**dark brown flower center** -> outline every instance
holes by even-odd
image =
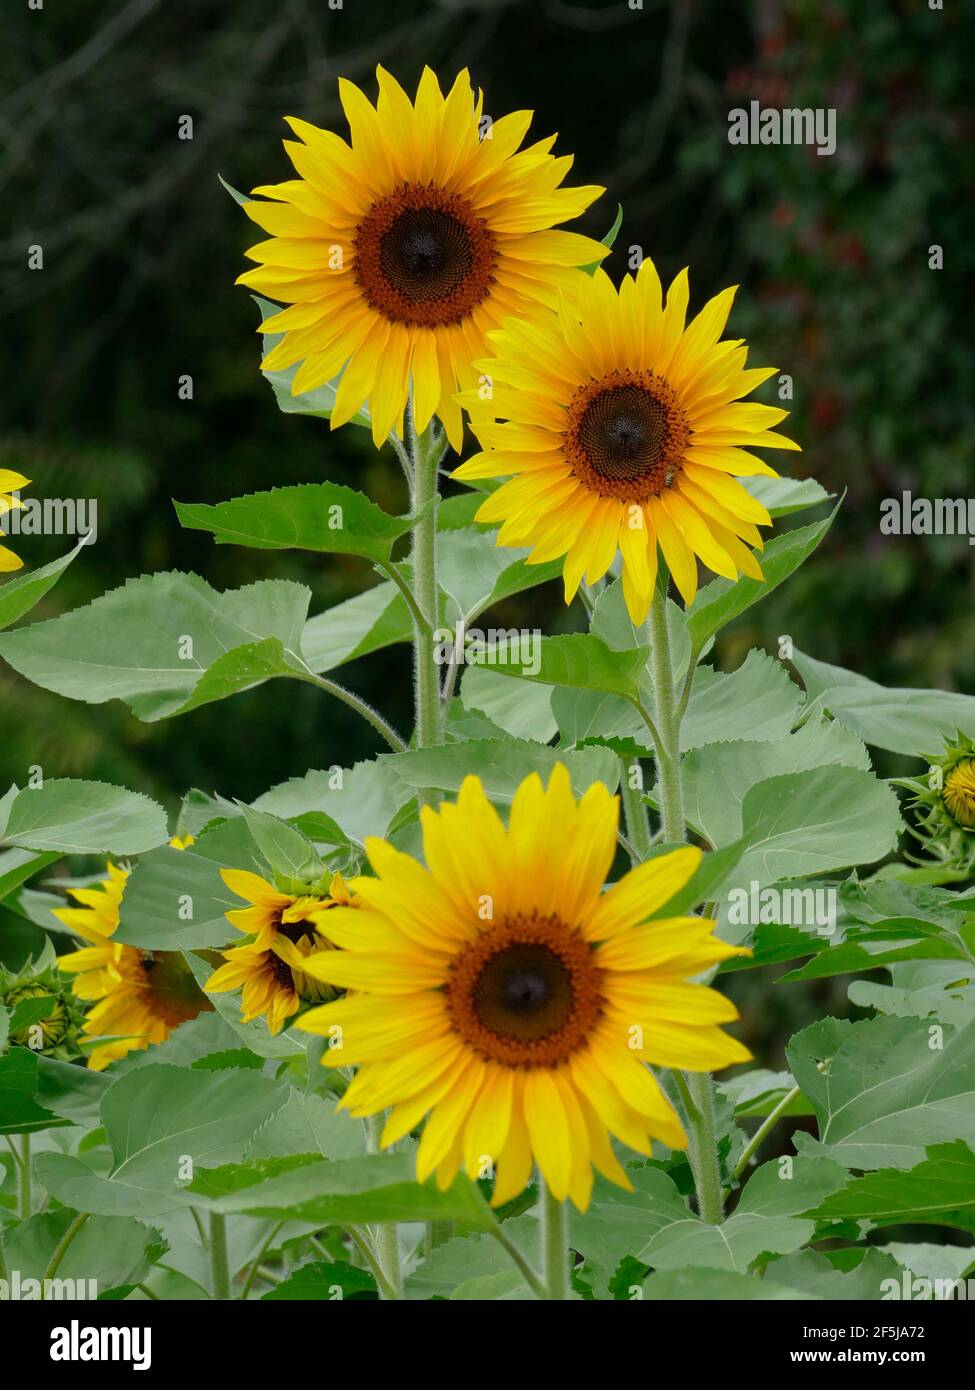
[[[493,283],[497,257],[494,235],[465,199],[432,185],[405,184],[372,205],[357,229],[354,242],[354,275],[369,304],[388,320],[410,326],[436,327],[460,322],[484,299]]]
[[[194,977],[178,952],[149,951],[142,953],[140,964],[144,982],[143,997],[151,1013],[169,1027],[175,1027],[198,1016],[202,1012],[214,1011],[214,1005],[199,988]]]
[[[267,965],[277,985],[292,992],[295,988],[294,977],[292,969],[288,963],[282,959],[274,952],[270,951],[267,956]]]
[[[601,972],[595,964],[592,950],[578,932],[552,917],[518,917],[488,931],[468,946],[454,959],[446,991],[451,1018],[457,1032],[485,1059],[516,1067],[554,1066],[564,1061],[587,1040],[602,1011]]]
[[[581,388],[570,403],[563,449],[577,476],[593,493],[629,502],[644,502],[672,486],[679,472],[690,437],[689,423],[674,391],[667,381],[651,372],[618,370]]]

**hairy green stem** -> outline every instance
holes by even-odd
[[[678,717],[666,609],[666,587],[656,593],[650,610],[651,666],[655,690],[656,726],[660,744],[657,770],[661,803],[661,819],[664,841],[671,843],[682,842],[686,839],[680,776],[680,759],[679,744],[680,722]]]
[[[214,1300],[229,1301],[231,1295],[226,1226],[226,1218],[221,1214],[211,1212],[209,1219],[209,1252],[211,1280],[211,1295]]]
[[[387,1301],[398,1298],[398,1293],[388,1281],[376,1254],[364,1233],[358,1227],[350,1225],[342,1228],[349,1237],[356,1250],[361,1254],[366,1264],[376,1281],[377,1287],[382,1298]]]
[[[404,752],[407,746],[405,742],[380,713],[360,697],[337,682],[309,671],[307,675],[300,675],[296,678],[315,685],[351,708],[370,724],[395,752]]]
[[[372,1247],[383,1281],[377,1280],[381,1294],[390,1299],[401,1299],[402,1289],[397,1225],[393,1223],[382,1223],[371,1230]],[[386,1120],[386,1112],[364,1117],[367,1151],[371,1154],[378,1154],[381,1149],[381,1136]]]
[[[568,1205],[554,1197],[544,1179],[540,1175],[542,1248],[545,1294],[546,1301],[568,1301],[569,1295]]]
[[[414,660],[416,720],[415,743],[417,747],[434,747],[441,742],[441,708],[439,675],[433,634],[438,624],[437,531],[438,468],[441,449],[433,422],[421,435],[414,430],[412,400],[408,418],[408,440],[413,470],[412,513],[425,513],[412,530],[412,551],[413,591],[419,616],[414,616]],[[435,804],[435,795],[421,793],[421,802]]]
[[[801,1093],[801,1086],[795,1085],[772,1110],[746,1145],[734,1169],[734,1177],[737,1179],[745,1169],[769,1133],[791,1104]]]
[[[656,722],[661,744],[658,760],[658,776],[662,835],[665,842],[678,843],[686,839],[680,771],[680,725],[691,691],[693,673],[688,672],[679,702],[677,698],[667,619],[667,575],[663,573],[650,610],[651,658],[655,695]],[[689,1135],[689,1155],[694,1176],[700,1217],[715,1225],[723,1220],[723,1191],[717,1147],[713,1083],[709,1074],[687,1073],[680,1088],[684,1096]]]
[[[621,774],[620,785],[628,842],[637,861],[641,862],[646,858],[651,846],[651,837],[646,806],[642,798],[642,782],[637,779],[637,786],[632,786],[630,780],[635,770],[640,771],[640,760],[635,757],[622,757],[621,762]]]
[[[499,1224],[491,1229],[489,1233],[502,1247],[510,1257],[539,1301],[546,1301],[548,1297],[548,1291],[545,1283],[538,1275],[524,1254],[514,1241],[505,1233],[503,1226]]]
[[[44,1288],[47,1281],[53,1280],[65,1254],[78,1233],[89,1218],[90,1213],[84,1212],[78,1214],[66,1229],[54,1250],[41,1281],[40,1298],[44,1299]]]
[[[265,1255],[274,1238],[285,1224],[283,1220],[275,1225],[268,1233],[252,1263],[240,1296],[241,1300],[246,1301]]]

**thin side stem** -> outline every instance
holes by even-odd
[[[209,1250],[209,1241],[206,1229],[197,1209],[190,1207],[190,1213],[196,1226],[202,1247],[206,1254]]]
[[[222,1214],[211,1212],[209,1219],[209,1251],[212,1299],[220,1301],[230,1301],[230,1282],[226,1227],[226,1219]]]
[[[243,1287],[240,1297],[242,1301],[246,1301],[264,1257],[274,1238],[282,1228],[285,1223],[282,1219],[268,1233],[252,1263]]]
[[[392,562],[382,561],[377,563],[377,568],[398,587],[407,604],[416,627],[426,631],[428,636],[432,636],[432,632],[424,615],[420,610],[415,596],[410,586]]]
[[[367,1266],[375,1279],[381,1295],[385,1300],[394,1300],[399,1296],[387,1279],[377,1257],[365,1235],[356,1226],[348,1226],[342,1228],[348,1236],[365,1261]]]
[[[19,1218],[24,1221],[32,1215],[32,1180],[30,1135],[26,1133],[21,1136],[18,1175],[18,1198],[17,1209]]]
[[[66,1229],[61,1239],[55,1248],[41,1281],[40,1296],[43,1300],[45,1283],[53,1279],[67,1250],[70,1246],[78,1233],[87,1221],[90,1213],[84,1212],[78,1214]]]
[[[338,699],[356,712],[371,725],[394,751],[399,752],[405,751],[407,747],[406,743],[380,713],[353,692],[328,678],[310,672],[297,678],[315,685]]]
[[[633,769],[640,769],[639,759],[635,757],[622,757],[621,762],[621,772],[620,789],[628,840],[632,847],[638,861],[645,860],[652,844],[646,805],[643,801],[640,788],[630,785]]]
[[[507,1235],[501,1225],[496,1225],[489,1233],[502,1247],[507,1253],[522,1275],[528,1285],[540,1301],[545,1301],[549,1298],[546,1283],[541,1279],[519,1247]]]
[[[769,1133],[791,1104],[801,1093],[801,1087],[796,1085],[785,1095],[769,1114],[746,1145],[734,1169],[734,1177],[737,1179],[745,1169]]]

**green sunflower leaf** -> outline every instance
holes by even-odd
[[[709,666],[697,667],[692,693],[681,728],[681,751],[726,741],[746,738],[773,741],[787,737],[800,709],[801,694],[780,663],[754,648],[739,668],[731,673],[719,673]],[[652,747],[646,723],[632,703],[615,695],[557,687],[552,694],[552,708],[564,743],[598,743],[611,739],[634,739],[634,750],[651,755]],[[647,672],[639,677],[639,689],[644,708],[652,712],[654,703],[652,683]]]
[[[255,844],[279,879],[313,882],[321,876],[323,865],[313,845],[300,829],[265,811],[260,811],[241,803],[242,815]]]
[[[369,1293],[378,1298],[376,1282],[371,1273],[344,1262],[331,1263],[318,1261],[302,1265],[275,1287],[262,1295],[262,1301],[339,1301]]]
[[[144,795],[103,783],[69,779],[51,779],[36,788],[14,789],[0,804],[6,811],[5,817],[0,811],[0,845],[52,854],[140,854],[162,844],[168,836],[166,817],[161,807]]]
[[[552,692],[550,687],[527,682],[518,684],[484,665],[466,668],[461,684],[461,700],[466,711],[482,713],[498,729],[516,738],[547,744],[558,730],[551,706]]]
[[[346,663],[398,643],[411,642],[413,635],[413,621],[403,596],[393,581],[385,581],[310,618],[303,629],[301,640],[301,656],[311,671],[321,675]]]
[[[735,1212],[718,1227],[690,1214],[661,1228],[635,1255],[658,1271],[678,1269],[684,1266],[711,1267],[745,1273],[763,1254],[787,1254],[798,1249],[814,1235],[815,1224],[801,1215],[844,1186],[849,1177],[837,1162],[802,1157],[785,1161],[775,1160],[759,1167],[747,1181]]]
[[[639,648],[629,651],[613,651],[597,637],[587,634],[542,637],[532,632],[506,636],[481,651],[470,651],[466,657],[468,665],[484,665],[504,675],[551,685],[614,695],[633,702],[640,697],[639,678],[646,665],[647,648]]]
[[[578,797],[595,781],[604,782],[612,791],[619,780],[619,760],[604,749],[558,750],[545,745],[507,739],[498,741],[473,739],[436,748],[414,749],[401,753],[380,756],[380,761],[391,767],[401,780],[416,791],[433,787],[448,793],[457,793],[465,777],[472,774],[479,776],[489,799],[502,804],[510,803],[519,785],[531,772],[537,772],[546,783],[556,763],[565,763],[575,792]]]
[[[37,1101],[39,1061],[37,1054],[26,1048],[14,1047],[0,1057],[0,1133],[27,1133],[68,1124],[68,1120],[53,1113]]]
[[[488,1231],[496,1226],[496,1219],[476,1186],[461,1174],[446,1192],[440,1192],[435,1183],[420,1185],[415,1178],[415,1157],[405,1154],[388,1154],[333,1161],[310,1157],[307,1161],[293,1160],[295,1166],[267,1178],[260,1164],[235,1164],[201,1174],[190,1186],[191,1193],[206,1197],[216,1212],[308,1221],[318,1224],[375,1223],[442,1220],[462,1222],[468,1230]]]
[[[789,477],[769,477],[760,475],[738,479],[749,493],[764,505],[773,518],[792,514],[822,504],[832,497],[815,479],[797,479]]]
[[[226,911],[247,906],[225,885],[220,875],[220,868],[246,869],[265,877],[269,869],[257,851],[245,821],[237,818],[216,824],[204,832],[184,851],[165,844],[140,859],[126,885],[114,941],[148,950],[173,950],[214,947],[243,940],[225,917]]]
[[[769,885],[784,879],[803,878],[855,864],[871,864],[895,850],[902,825],[895,793],[872,773],[856,767],[823,765],[803,771],[770,777],[750,787],[741,801],[741,830],[747,848],[732,877],[735,885]]]
[[[877,1226],[911,1224],[931,1224],[951,1227],[975,1234],[975,1152],[962,1140],[926,1147],[923,1159],[906,1169],[899,1167],[883,1168],[850,1181],[847,1186],[824,1199],[811,1214],[816,1219],[826,1221],[868,1221]]]
[[[248,1142],[289,1096],[289,1088],[250,1069],[203,1070],[153,1063],[122,1074],[107,1090],[101,1102],[101,1120],[113,1155],[110,1176],[100,1177],[80,1159],[63,1153],[43,1153],[36,1158],[37,1179],[63,1204],[99,1214],[156,1216],[201,1201],[190,1180],[206,1166],[239,1161]]]
[[[809,699],[869,745],[916,757],[931,755],[938,750],[944,738],[953,736],[958,729],[975,730],[975,697],[954,692],[929,689],[887,688],[855,673],[817,660],[795,649],[792,660],[806,688]]]
[[[49,564],[5,582],[0,589],[0,629],[6,628],[32,609],[57,582],[87,542],[87,538],[83,538],[72,551]]]
[[[338,483],[325,482],[279,487],[210,505],[201,503],[174,503],[181,524],[186,528],[212,532],[217,544],[231,544],[260,549],[283,550],[299,549],[319,553],[356,555],[374,562],[387,561],[397,540],[413,528],[419,515],[392,517],[363,494]]]
[[[869,758],[863,744],[845,728],[823,718],[808,721],[794,733],[778,740],[758,742],[740,740],[714,743],[690,750],[682,763],[681,774],[685,812],[690,824],[712,844],[723,844],[742,835],[742,806],[745,796],[753,786],[773,776],[809,771],[824,765],[834,765],[870,770]]]
[[[302,414],[320,418],[329,418],[333,411],[341,373],[335,379],[312,390],[296,395],[292,394],[292,383],[300,364],[296,363],[286,369],[271,371],[262,370],[262,374],[272,387],[279,409],[284,413]],[[256,295],[251,295],[260,312],[262,321],[280,312],[284,306],[274,303]],[[262,333],[262,360],[281,340],[284,335],[280,333]],[[364,404],[350,422],[371,430],[371,419],[367,408]],[[232,196],[237,196],[234,190],[227,188]]]
[[[838,510],[839,502],[829,516],[821,521],[772,537],[759,558],[765,578],[763,582],[743,576],[734,582],[721,578],[714,580],[700,591],[687,613],[688,628],[694,647],[703,647],[704,643],[726,624],[769,593],[791,575],[816,549],[826,535]]]
[[[151,1266],[163,1256],[168,1246],[158,1230],[128,1216],[91,1215],[75,1235],[61,1257],[54,1282],[44,1297],[66,1299],[90,1297],[91,1280],[100,1299],[110,1296],[122,1297],[145,1278]],[[68,1207],[31,1216],[5,1236],[8,1267],[17,1271],[22,1291],[26,1280],[42,1281],[55,1252],[79,1212]],[[40,1297],[39,1291],[32,1295],[22,1292],[21,1297]]]
[[[35,874],[47,867],[61,857],[59,851],[53,851],[41,853],[17,848],[0,851],[0,901],[7,897]]]
[[[219,593],[196,575],[168,572],[138,578],[74,611],[0,636],[0,655],[29,680],[66,697],[94,704],[122,698],[138,718],[150,723],[254,686],[274,676],[305,676],[309,673],[299,653],[311,591],[283,579],[258,581],[243,588]]]
[[[854,1023],[826,1018],[795,1035],[785,1051],[793,1074],[816,1112],[820,1139],[800,1135],[802,1149],[857,1169],[910,1168],[924,1159],[924,1145],[960,1139],[975,1146],[975,1022],[955,1031],[917,1019],[882,1017]]]
[[[445,602],[444,618],[450,627],[460,620],[471,623],[487,609],[504,599],[561,577],[562,559],[536,565],[525,563],[531,548],[498,547],[496,540],[497,531],[485,532],[475,526],[445,530],[440,537],[438,548],[438,579]]]
[[[384,836],[397,812],[414,797],[413,788],[402,779],[392,761],[382,758],[362,762],[349,769],[336,765],[324,770],[310,770],[303,777],[295,778],[270,789],[255,800],[254,807],[284,819],[297,821],[313,838],[317,838],[313,826],[323,816],[335,822],[349,840],[361,846],[368,836]]]

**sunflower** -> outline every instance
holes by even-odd
[[[945,808],[957,824],[968,830],[975,829],[975,758],[964,758],[957,761],[944,778],[943,800]]]
[[[572,600],[584,575],[590,584],[603,576],[620,550],[625,599],[634,624],[645,620],[656,584],[659,545],[680,592],[689,605],[697,592],[697,555],[717,574],[735,580],[740,572],[761,581],[763,573],[749,546],[763,547],[758,525],[770,525],[770,513],[731,476],[777,475],[750,450],[756,447],[795,449],[799,446],[773,430],[787,411],[741,400],[777,369],[745,369],[747,349],[740,340],[719,341],[733,301],[734,287],[719,294],[685,327],[688,287],[686,269],[677,276],[663,300],[658,273],[647,258],[635,278],[626,276],[618,293],[604,272],[576,276],[574,292],[561,298],[557,315],[510,323],[490,336],[495,358],[479,363],[493,385],[488,400],[481,390],[461,393],[483,451],[455,470],[453,477],[469,481],[513,474],[478,510],[476,521],[502,523],[497,544],[533,547],[529,564],[564,557],[565,597]]]
[[[457,803],[422,811],[426,868],[380,839],[366,842],[375,877],[357,879],[352,887],[370,912],[355,914],[338,908],[321,920],[321,930],[342,950],[316,955],[306,966],[317,978],[355,994],[309,1011],[295,1026],[332,1039],[323,1059],[326,1065],[360,1064],[341,1104],[355,1115],[370,1115],[392,1107],[381,1137],[391,1146],[428,1116],[417,1154],[417,1178],[449,1186],[462,1164],[472,1178],[495,1169],[494,1205],[509,1201],[525,1187],[535,1161],[554,1195],[586,1209],[595,1168],[623,1188],[631,1186],[610,1144],[610,1133],[646,1155],[653,1137],[677,1149],[687,1145],[682,1124],[647,1064],[704,1071],[749,1059],[747,1051],[717,1026],[738,1016],[724,996],[686,979],[741,951],[713,937],[714,923],[695,917],[645,921],[690,879],[701,852],[687,847],[643,863],[602,893],[616,847],[618,801],[598,782],[576,804],[565,767],[557,764],[545,789],[536,773],[525,779],[514,797],[507,830],[473,775],[464,780]]]
[[[289,116],[288,123],[301,142],[284,142],[299,179],[252,190],[274,201],[246,202],[244,212],[272,237],[246,252],[260,266],[241,275],[240,282],[291,306],[263,321],[261,331],[285,334],[261,364],[267,372],[301,363],[291,386],[296,395],[329,382],[344,367],[330,420],[333,429],[351,419],[367,399],[377,448],[402,422],[412,379],[416,428],[422,432],[435,414],[442,420],[451,444],[459,450],[462,440],[461,413],[453,395],[477,382],[473,361],[485,353],[485,334],[512,314],[527,314],[540,304],[552,307],[578,267],[601,260],[608,248],[590,238],[553,229],[581,214],[603,190],[596,187],[561,188],[573,159],[552,157],[553,136],[518,152],[533,115],[524,110],[489,123],[481,138],[482,95],[475,99],[466,69],[444,98],[434,72],[425,68],[413,103],[390,74],[379,66],[377,107],[352,83],[340,78],[340,97],[351,130],[351,146],[335,134]]]
[[[28,479],[17,472],[0,468],[0,522],[11,510],[23,508],[23,504],[18,497],[11,495],[17,493],[29,483]],[[0,543],[0,573],[9,572],[22,567],[23,561],[12,551]],[[0,536],[4,530],[0,528]]]
[[[131,1052],[165,1040],[173,1029],[211,1008],[179,952],[148,951],[113,941],[128,873],[125,869],[109,863],[108,877],[93,888],[72,888],[67,891],[82,907],[55,909],[53,915],[91,945],[58,957],[58,969],[76,976],[72,992],[82,1000],[98,1001],[85,1017],[82,1033],[90,1039],[111,1035],[111,1040],[90,1051],[88,1068],[98,1071]]]
[[[224,962],[208,980],[205,987],[208,994],[242,989],[242,1022],[247,1022],[264,1015],[271,1033],[276,1034],[299,1008],[303,999],[320,999],[330,993],[305,971],[307,959],[316,952],[331,949],[331,943],[317,930],[320,916],[336,906],[356,906],[340,874],[333,874],[328,896],[284,894],[253,872],[227,869],[220,870],[227,887],[252,905],[225,913],[230,923],[255,939],[222,952]]]

